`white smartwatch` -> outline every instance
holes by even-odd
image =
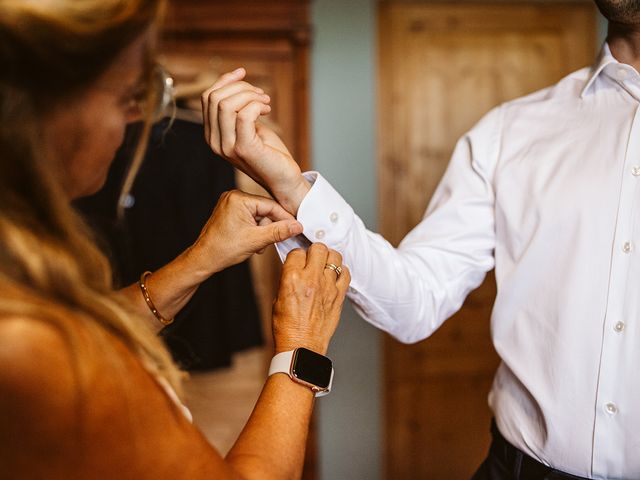
[[[269,376],[278,373],[285,373],[294,381],[308,387],[314,392],[316,397],[326,396],[331,390],[334,371],[331,360],[327,357],[305,348],[298,348],[294,350],[280,353],[274,356],[271,362],[269,370]]]

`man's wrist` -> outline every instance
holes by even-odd
[[[304,176],[300,175],[297,184],[292,188],[283,193],[273,192],[278,202],[290,213],[296,217],[299,209],[302,202],[311,189],[311,185]]]

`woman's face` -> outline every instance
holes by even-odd
[[[146,35],[124,50],[96,83],[83,93],[65,104],[54,109],[44,120],[44,139],[53,159],[61,166],[63,185],[71,199],[93,194],[103,186],[111,163],[118,148],[123,143],[126,124],[141,118],[137,101],[144,86],[146,47],[147,40]]]

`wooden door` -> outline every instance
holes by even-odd
[[[456,140],[495,105],[552,84],[568,73],[591,63],[595,54],[595,10],[591,2],[454,2],[388,2],[380,2],[379,14],[380,140],[379,178],[381,231],[395,245],[421,218],[427,204],[447,165]],[[413,346],[402,345],[388,337],[385,342],[386,478],[397,480],[406,479],[455,480],[469,478],[485,457],[490,440],[489,429],[491,414],[487,405],[487,395],[499,361],[490,342],[489,319],[495,292],[495,282],[491,274],[486,282],[468,298],[462,310],[429,339]]]

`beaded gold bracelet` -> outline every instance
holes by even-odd
[[[147,271],[142,274],[138,283],[145,301],[147,305],[153,314],[162,324],[166,326],[171,324],[174,322],[174,318],[168,319],[164,318],[159,312],[152,301],[146,286],[146,278],[153,272]]]

